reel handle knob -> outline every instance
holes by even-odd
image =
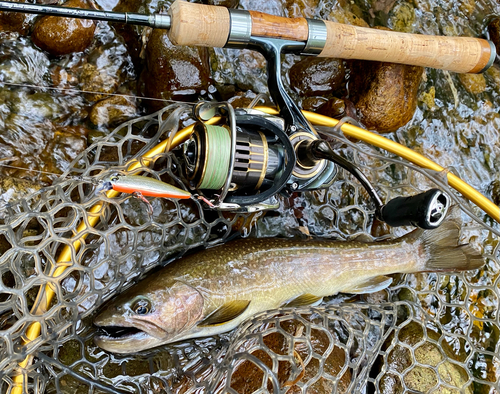
[[[411,225],[425,229],[433,229],[438,227],[443,221],[450,205],[450,198],[438,189],[431,189],[427,191],[413,196],[405,197],[396,197],[383,206],[380,212],[380,219],[393,227]]]

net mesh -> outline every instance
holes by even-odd
[[[424,274],[396,275],[391,288],[371,295],[330,297],[318,307],[272,311],[257,315],[231,333],[166,346],[129,356],[117,356],[103,351],[93,344],[92,314],[103,303],[157,265],[164,264],[191,249],[223,242],[236,232],[251,236],[308,234],[344,240],[362,234],[381,240],[405,234],[409,229],[391,229],[374,220],[374,207],[357,182],[340,170],[330,189],[296,195],[282,201],[278,214],[257,215],[227,214],[204,210],[198,201],[152,198],[152,216],[143,202],[127,194],[112,199],[96,193],[92,180],[107,174],[126,170],[127,164],[147,152],[189,112],[189,108],[174,104],[159,112],[125,123],[83,152],[58,182],[6,207],[6,214],[0,225],[0,356],[1,392],[9,392],[14,386],[14,377],[22,374],[24,391],[44,393],[98,393],[229,392],[233,393],[290,392],[326,393],[381,392],[496,393],[499,379],[499,284],[498,241],[492,232],[463,215],[463,240],[480,244],[488,261],[482,270],[458,274]],[[402,161],[364,145],[336,137],[334,148],[359,166],[376,185],[384,200],[415,193],[443,182],[439,175],[431,177]],[[181,187],[179,164],[172,152],[155,155],[153,165],[141,167],[138,172]],[[37,296],[42,285],[56,293],[45,313],[34,313],[44,299]],[[40,337],[25,343],[28,326],[35,321],[41,325]],[[95,205],[100,207],[91,215],[101,215],[97,225],[91,227],[88,213]],[[70,248],[71,262],[59,263],[57,259],[65,248]],[[61,264],[68,265],[62,274],[52,277]],[[25,369],[18,366],[28,355],[31,359]],[[84,232],[77,229],[82,222],[87,224]]]

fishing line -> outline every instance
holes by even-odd
[[[194,103],[185,102],[179,101],[156,98],[131,95],[116,93],[108,93],[82,90],[78,89],[69,88],[49,87],[38,85],[23,84],[4,82],[0,82],[1,84],[18,87],[22,87],[38,89],[47,89],[73,93],[82,94],[106,95],[109,96],[117,96],[129,98],[134,99],[142,99],[154,101],[158,101],[168,103],[174,103],[188,105],[194,105]]]
[[[201,189],[206,189],[217,190],[223,187],[225,183],[229,168],[230,160],[231,140],[229,132],[226,128],[218,126],[206,125],[202,131],[205,131],[205,170],[200,181],[198,188]],[[195,133],[197,133],[199,129],[195,129]]]
[[[58,177],[55,181],[61,181],[65,179],[81,181],[90,183],[95,185],[99,184],[100,180],[94,177],[78,176],[72,176],[45,171],[41,170],[31,169],[23,167],[5,164],[0,163],[0,167],[5,167],[14,169],[23,170],[30,172],[36,172],[41,174],[52,175]]]

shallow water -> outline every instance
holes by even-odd
[[[0,158],[9,158],[8,164],[60,174],[67,170],[75,157],[90,145],[94,138],[108,135],[113,128],[102,124],[97,128],[89,123],[88,116],[94,101],[93,95],[47,88],[83,89],[79,79],[83,64],[89,64],[115,78],[121,85],[119,92],[136,95],[135,81],[138,76],[122,39],[105,23],[99,23],[94,43],[86,52],[53,58],[38,49],[26,38],[3,32],[0,47]],[[500,296],[498,239],[464,216],[464,238],[479,243],[490,258],[483,270],[462,275],[420,274],[403,276],[386,292],[381,295],[382,301],[409,302],[420,307],[415,311],[399,314],[400,322],[425,320],[449,344],[443,352],[470,372],[468,386],[474,393],[494,393],[500,378],[499,315]],[[485,89],[480,93],[470,93],[456,74],[427,69],[416,114],[408,125],[387,136],[424,154],[461,177],[496,202],[500,202],[500,180],[496,171],[500,157],[500,69],[495,65],[484,77]],[[89,392],[104,392],[110,389],[159,392],[178,383],[179,367],[199,362],[229,341],[229,336],[199,340],[146,352],[138,357],[116,357],[97,348],[92,341],[91,317],[86,317],[62,337],[58,345],[46,345],[46,354],[58,361],[49,368],[52,382],[42,384],[46,392]],[[124,231],[111,232],[107,243],[88,250],[82,257],[83,265],[100,262],[82,278],[76,273],[63,282],[65,294],[77,293],[89,286],[107,293],[107,298],[124,285],[123,277],[131,278],[135,269],[147,270],[159,261],[159,253],[154,249],[158,240],[169,239],[163,250],[172,253],[181,242],[193,247],[204,244],[210,231],[214,239],[224,234],[235,221],[216,216],[198,225],[199,206],[154,201],[157,223],[170,223],[179,215],[188,226],[171,227],[167,238],[159,226],[147,227],[138,238]],[[242,7],[281,15],[329,18],[343,22],[354,15],[374,25],[381,24],[397,30],[415,33],[480,36],[489,17],[500,12],[500,3],[493,1],[397,1],[389,14],[383,10],[391,1],[332,2],[311,0],[296,2],[266,1],[240,1]],[[306,193],[283,201],[278,214],[269,214],[248,222],[242,233],[253,236],[301,236],[305,231],[315,236],[342,238],[364,231],[373,235],[386,234],[389,230],[372,225],[373,207],[353,180],[341,174],[329,190]],[[246,51],[211,49],[212,75],[215,83],[234,84],[238,89],[266,93],[265,62],[261,55]],[[342,147],[344,153],[371,168],[369,174],[388,198],[426,188],[431,182],[402,166],[385,163]],[[0,174],[27,179],[47,186],[56,176],[0,167]],[[147,219],[136,200],[122,200],[129,223],[140,225]],[[97,298],[85,297],[80,292],[78,312],[91,316]],[[329,301],[333,304],[345,299],[370,302],[370,298],[338,296]],[[118,268],[106,257],[112,255],[125,259],[126,263]],[[22,278],[33,279],[35,270],[27,263]],[[287,71],[297,57],[288,55],[283,61]],[[158,3],[153,1],[141,4],[144,11],[153,10]],[[103,9],[114,9],[116,2],[100,0]],[[14,323],[1,319],[0,327],[6,329]],[[482,219],[493,224],[480,210],[474,210]],[[39,359],[36,372],[46,375]],[[35,85],[39,87],[20,87],[7,84]],[[93,386],[93,381],[100,381],[103,387]],[[87,385],[74,376],[87,378]],[[138,114],[146,111],[139,105]]]

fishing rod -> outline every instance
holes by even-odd
[[[253,38],[268,38],[300,43],[293,46],[287,46],[287,51],[314,56],[390,62],[442,69],[462,73],[481,73],[492,65],[496,57],[496,51],[493,42],[484,39],[469,37],[452,37],[412,34],[366,28],[315,19],[279,17],[256,11],[251,11],[199,4],[176,0],[169,9],[167,14],[155,13],[148,15],[137,13],[124,13],[46,5],[41,5],[0,1],[0,10],[86,19],[145,26],[169,30],[168,35],[174,45],[241,48],[251,46]]]
[[[200,103],[195,108],[196,124],[193,135],[184,146],[183,159],[190,188],[198,193],[214,209],[250,212],[277,207],[276,194],[290,195],[294,192],[328,188],[332,183],[339,166],[350,172],[364,186],[375,205],[376,217],[392,226],[413,225],[425,228],[435,228],[443,221],[450,201],[448,196],[436,189],[413,197],[397,198],[384,204],[369,181],[355,166],[334,153],[320,137],[285,90],[281,80],[281,54],[288,52],[324,56],[388,61],[434,67],[463,72],[479,72],[490,66],[495,58],[495,51],[492,43],[486,40],[466,37],[442,37],[415,35],[354,27],[331,22],[299,18],[289,19],[252,11],[237,10],[178,1],[172,4],[168,15],[159,14],[145,15],[27,4],[0,1],[0,9],[14,11],[101,20],[169,29],[169,37],[174,44],[220,47],[247,47],[261,52],[268,61],[269,88],[279,109],[279,116],[273,116],[250,109],[239,109],[235,112],[230,105],[223,103]],[[204,121],[216,115],[227,118],[227,125],[205,125]]]
[[[495,58],[495,49],[489,41],[475,38],[423,36],[361,28],[323,21],[281,18],[253,11],[231,10],[225,8],[175,1],[167,15],[159,14],[148,15],[77,9],[0,1],[0,10],[14,11],[142,25],[168,29],[171,41],[178,45],[248,48],[262,52],[268,61],[269,88],[279,109],[276,113],[267,109],[237,109],[231,115],[231,107],[223,103],[201,103],[195,107],[196,125],[182,130],[154,147],[143,156],[143,161],[131,163],[127,171],[139,171],[143,162],[152,163],[154,156],[167,151],[167,147],[183,146],[179,153],[185,164],[185,176],[191,188],[203,190],[217,209],[248,209],[265,205],[264,197],[322,188],[330,186],[339,166],[350,170],[367,189],[378,209],[381,199],[376,197],[376,191],[351,163],[342,161],[320,137],[309,122],[335,127],[340,122],[315,114],[303,114],[284,89],[281,80],[280,55],[287,52],[348,59],[374,60],[439,68],[457,72],[481,72],[490,66]],[[398,197],[385,205],[393,208],[389,212],[379,209],[389,222],[391,217],[396,225],[404,219],[417,226],[428,225],[434,228],[444,220],[450,199],[441,191],[432,189],[415,197]],[[344,133],[409,158],[423,167],[439,171],[444,169],[421,155],[375,134],[345,123],[338,126]],[[81,222],[75,232],[81,236],[74,238],[59,254],[53,277],[58,277],[64,272],[89,233],[88,229],[98,223],[104,202],[99,202],[88,211],[87,220]],[[475,190],[449,172],[446,179],[468,198],[478,200],[499,221],[498,208]],[[39,315],[48,309],[55,293],[48,284],[40,288],[33,314]],[[26,329],[25,344],[40,336],[41,325],[37,320]],[[23,391],[23,374],[14,375],[14,393]],[[107,199],[115,197],[121,192],[113,189],[106,192]],[[18,364],[21,369],[29,364],[29,356]]]

